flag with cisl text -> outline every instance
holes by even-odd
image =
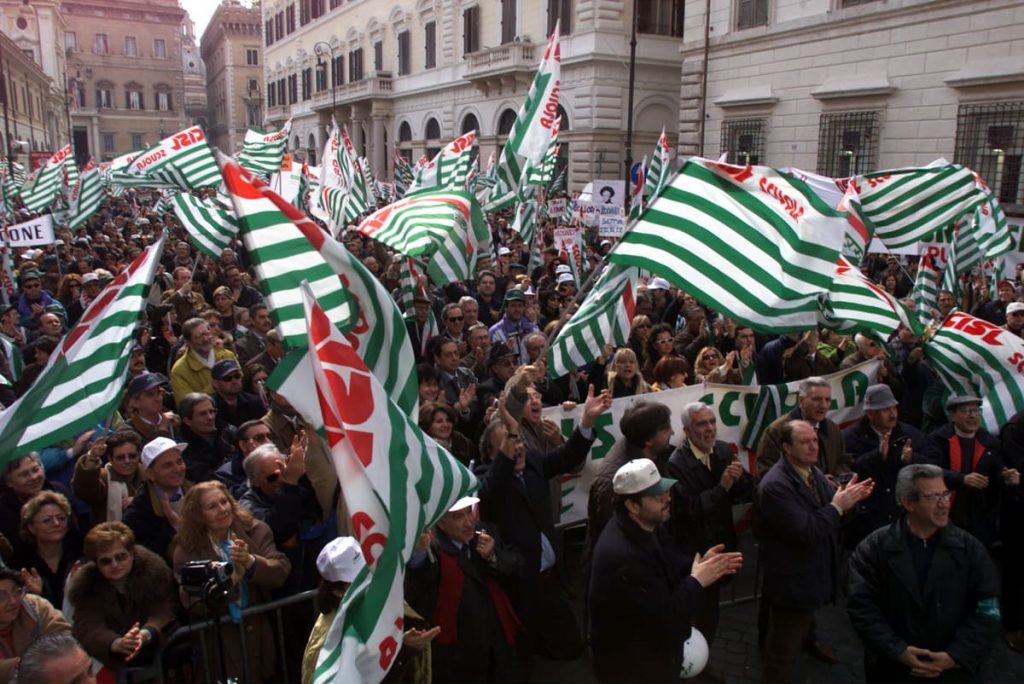
[[[349,587],[322,646],[312,680],[317,684],[358,682],[376,684],[388,673],[403,639],[404,570],[420,534],[439,519],[459,499],[477,488],[477,480],[467,469],[429,437],[391,399],[352,346],[323,313],[311,291],[303,285],[303,297],[307,320],[310,356],[327,439],[354,532],[367,564]]]

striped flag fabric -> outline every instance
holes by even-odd
[[[66,220],[69,229],[74,230],[85,223],[99,208],[104,199],[103,186],[99,171],[93,164],[81,172],[78,184],[74,186],[70,194],[68,214]]]
[[[551,127],[551,136],[543,159],[536,163],[527,160],[522,181],[524,185],[545,187],[552,179],[559,148],[558,141],[558,135],[561,119],[559,116]]]
[[[315,391],[323,414],[325,431],[347,508],[366,563],[347,590],[319,653],[313,676],[314,684],[357,682],[379,684],[393,664],[403,639],[404,572],[420,534],[435,523],[458,499],[476,490],[478,483],[472,474],[419,428],[409,414],[396,405],[356,352],[319,306],[312,292],[304,290],[309,349],[315,376]]]
[[[272,317],[286,346],[290,348],[303,348],[306,340],[305,319],[299,285],[304,280],[309,282],[325,311],[339,327],[349,327],[357,321],[358,313],[354,300],[333,270],[313,247],[302,232],[262,190],[262,181],[227,158],[222,158],[223,178],[232,202],[241,237],[254,265],[259,283]]]
[[[194,190],[220,184],[221,177],[217,164],[201,127],[194,125],[167,138],[139,153],[131,162],[123,174],[114,176],[113,182],[132,178],[159,183],[164,187],[172,187],[185,190]],[[144,187],[132,182],[134,187]]]
[[[490,233],[476,197],[466,191],[422,191],[410,195],[371,214],[357,228],[361,234],[373,238],[404,255],[427,260],[427,272],[434,283],[440,285],[472,278],[475,271],[478,251],[490,249]]]
[[[186,192],[177,192],[171,199],[171,205],[174,213],[178,220],[186,230],[195,246],[213,259],[219,259],[223,252],[238,234],[238,223],[229,206],[225,206],[213,199],[203,199]]]
[[[1024,353],[1024,341],[1012,332],[962,312],[953,312],[948,315],[931,338],[924,342],[925,353],[942,382],[951,393],[974,394],[982,398],[982,420],[986,429],[996,434],[1009,419],[1024,408],[1024,376],[1020,371]]]
[[[471,166],[477,155],[477,137],[475,131],[470,131],[446,144],[436,156],[418,171],[413,183],[406,194],[427,190],[465,190]]]
[[[160,192],[160,197],[154,205],[152,210],[154,214],[163,217],[165,214],[173,211],[172,201],[173,191],[169,190],[164,190]]]
[[[405,257],[400,260],[399,281],[400,285],[399,292],[399,299],[404,319],[408,321],[415,321],[414,300],[417,290],[422,290],[419,281],[419,276],[425,270],[413,258]],[[427,319],[423,333],[420,337],[420,344],[419,355],[426,357],[429,340],[441,333],[434,310],[432,306],[428,308]]]
[[[79,321],[65,336],[28,392],[0,414],[0,464],[61,441],[106,420],[122,400],[134,330],[144,307],[163,249],[166,234],[141,254],[101,292],[85,311]]]
[[[937,302],[940,276],[930,255],[922,255],[920,259],[914,284],[912,289],[911,298],[915,305],[917,318],[921,325],[927,325],[933,320],[933,313],[938,307]]]
[[[532,244],[537,230],[538,218],[538,204],[536,199],[531,199],[517,203],[514,215],[513,223],[511,229],[520,235],[526,245]]]
[[[975,211],[973,217],[974,228],[978,234],[978,240],[985,259],[994,259],[1012,250],[1014,246],[1014,239],[1009,227],[1006,215],[999,202],[985,181],[975,172],[975,188],[984,198]]]
[[[672,176],[672,167],[668,139],[664,127],[658,139],[650,164],[647,168],[643,194],[645,202],[649,204],[655,198],[660,195],[661,191],[667,186]]]
[[[693,158],[684,164],[675,178],[648,207],[642,218],[625,233],[608,257],[615,264],[637,266],[669,280],[701,302],[761,331],[785,332],[805,330],[817,324],[818,296],[831,288],[847,218],[827,205],[801,181],[767,167],[753,166],[742,167]]]
[[[540,164],[548,150],[548,146],[552,136],[552,129],[558,117],[561,60],[559,40],[559,24],[556,23],[530,88],[509,133],[506,148],[511,148],[511,152],[535,164]]]
[[[79,170],[76,163],[73,154],[65,160],[63,168],[64,180],[67,187],[73,187],[78,183],[80,176]]]
[[[505,145],[495,166],[494,177],[494,184],[491,189],[483,208],[491,213],[512,207],[519,197],[520,184],[524,171],[523,164],[509,145]]]
[[[296,195],[292,201],[292,205],[305,213],[309,204],[310,194],[315,184],[312,180],[310,170],[307,162],[303,161]]]
[[[621,346],[627,344],[636,303],[636,293],[639,269],[635,267],[612,264],[605,269],[579,308],[565,324],[551,343],[547,353],[548,374],[556,379],[596,360],[606,344]]]
[[[875,331],[886,337],[895,332],[902,323],[920,336],[925,329],[900,301],[863,276],[859,269],[844,257],[840,257],[832,287],[827,296],[822,296],[821,324],[844,333],[865,329]]]
[[[399,149],[395,149],[394,154],[394,180],[396,195],[397,199],[401,199],[412,185],[415,179],[412,167],[408,160],[407,161]]]
[[[366,192],[368,208],[376,206],[378,200],[377,191],[377,183],[370,166],[369,160],[365,157],[358,157],[358,168],[362,175],[362,181]]]
[[[356,221],[369,207],[369,197],[364,173],[362,171],[357,154],[344,126],[341,130],[341,155],[340,160],[341,172],[346,192],[344,197],[342,213],[343,221],[335,224],[338,229],[345,223]]]
[[[856,194],[849,207],[890,250],[930,239],[939,231],[975,208],[984,197],[976,190],[974,172],[960,165],[937,163],[928,167],[898,169],[871,173],[855,177],[853,183]]]
[[[249,128],[244,136],[242,149],[238,156],[238,162],[245,168],[260,176],[269,177],[269,175],[280,171],[282,162],[293,121],[289,118],[279,131],[268,132],[254,128]]]
[[[39,212],[52,205],[64,179],[64,167],[67,161],[73,157],[72,146],[66,145],[51,156],[44,164],[29,175],[21,189],[20,196],[26,208],[32,212]]]

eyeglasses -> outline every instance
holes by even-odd
[[[225,377],[221,381],[230,381],[241,380],[242,376],[241,373],[235,373]]]
[[[274,472],[269,474],[265,477],[265,481],[269,484],[272,484],[278,481],[281,477],[279,472]]]
[[[257,433],[244,439],[248,441],[259,443],[264,443],[270,440],[270,433]]]
[[[448,318],[448,321],[455,322],[464,320],[464,316],[453,316]]]
[[[111,461],[131,461],[135,460],[139,458],[139,453],[134,451],[130,452],[111,456]]]
[[[921,494],[919,498],[933,504],[941,501],[943,502],[947,502],[954,496],[952,491],[947,490],[939,493]]]
[[[5,604],[21,600],[26,595],[26,589],[23,587],[18,587],[12,592],[0,592],[0,604]]]
[[[108,567],[115,564],[120,564],[125,562],[131,554],[127,551],[123,550],[110,556],[97,557],[96,561],[97,565],[101,567]]]
[[[977,407],[970,407],[968,408],[961,408],[957,409],[957,412],[969,416],[975,416],[980,415],[981,409]]]
[[[55,524],[62,525],[67,523],[68,516],[62,514],[58,515],[52,515],[43,517],[36,520],[36,524],[50,525]]]

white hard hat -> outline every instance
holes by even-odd
[[[706,639],[696,627],[692,627],[690,636],[683,644],[683,660],[680,673],[681,679],[692,679],[701,673],[707,665],[709,657],[709,648]]]

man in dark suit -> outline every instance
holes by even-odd
[[[691,555],[702,553],[719,544],[725,544],[725,551],[736,551],[738,546],[732,515],[732,506],[752,500],[753,480],[727,443],[717,440],[717,422],[714,411],[703,402],[692,402],[684,407],[682,416],[685,438],[668,460],[668,474],[678,481],[673,490],[671,527],[677,544],[684,552]],[[726,578],[704,588],[694,623],[711,645],[718,623],[719,592]]]
[[[551,507],[550,480],[556,476],[573,471],[583,464],[596,435],[592,427],[596,418],[610,408],[611,398],[607,391],[595,396],[591,386],[579,426],[564,445],[545,454],[527,449],[518,432],[520,425],[502,403],[498,403],[501,421],[492,422],[485,430],[481,442],[483,465],[476,470],[482,484],[480,491],[482,519],[497,525],[503,539],[523,554],[525,566],[512,592],[513,602],[530,638],[531,646],[548,657],[571,660],[582,655],[583,642],[557,569],[556,538]]]
[[[235,351],[239,359],[240,365],[245,366],[266,349],[266,336],[274,326],[267,305],[261,302],[249,307],[251,322],[250,328],[246,334],[235,342]]]
[[[778,437],[784,454],[761,479],[758,489],[758,498],[762,563],[764,571],[764,595],[768,609],[768,626],[764,652],[764,682],[792,682],[797,657],[812,624],[815,609],[834,599],[837,586],[839,558],[838,532],[842,515],[872,494],[872,480],[858,482],[855,475],[850,484],[836,489],[818,467],[819,438],[811,424],[802,420],[790,420],[781,427]]]

